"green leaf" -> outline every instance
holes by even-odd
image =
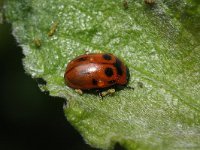
[[[112,149],[117,142],[127,149],[200,149],[200,143],[200,44],[199,46],[200,26],[199,22],[200,16],[200,2],[193,0],[173,1],[175,0],[156,0],[155,4],[146,4],[140,0],[128,0],[128,7],[124,7],[124,1],[118,0],[84,0],[80,1],[74,0],[57,0],[53,1],[43,0],[22,0],[18,1],[14,0],[8,0],[5,6],[7,20],[12,23],[14,35],[23,49],[25,57],[23,60],[26,72],[34,78],[41,78],[48,82],[46,85],[41,84],[39,85],[42,90],[49,91],[50,95],[66,98],[67,104],[64,108],[65,115],[70,122],[80,133],[84,137],[85,141],[93,147],[104,149]],[[81,96],[65,85],[63,77],[67,63],[75,57],[84,53],[87,51],[92,53],[97,52],[107,52],[112,53],[121,58],[125,61],[130,70],[131,79],[128,85],[135,88],[135,90],[128,89],[124,89],[106,97],[102,100],[98,95],[85,93]]]

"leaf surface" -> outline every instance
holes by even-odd
[[[64,108],[65,115],[70,122],[80,133],[84,138],[87,143],[94,147],[104,149],[112,149],[117,142],[127,149],[140,149],[144,150],[151,149],[200,149],[200,47],[199,43],[200,29],[198,18],[200,18],[200,5],[198,1],[192,0],[175,1],[171,0],[157,0],[155,4],[149,5],[140,0],[133,0],[127,1],[128,7],[124,7],[124,1],[114,0],[107,1],[103,0],[84,0],[80,1],[74,0],[58,0],[54,1],[24,0],[19,1],[13,0],[8,0],[5,5],[5,13],[7,20],[13,25],[13,32],[17,40],[22,47],[25,57],[23,60],[26,72],[34,78],[43,78],[48,84],[38,84],[43,91],[49,91],[50,95],[55,96],[62,97],[67,100],[67,104]],[[98,52],[107,52],[112,53],[124,60],[130,71],[130,77],[129,86],[134,87],[135,90],[125,89],[118,91],[113,95],[107,96],[102,100],[98,95],[86,93],[82,95],[77,94],[74,90],[69,88],[65,85],[63,77],[67,63],[75,57],[85,53],[86,51],[91,53]]]

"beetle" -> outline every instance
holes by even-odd
[[[118,58],[112,54],[108,53],[90,53],[92,54],[87,54],[81,55],[77,57],[68,63],[64,76],[65,82],[68,86],[74,89],[85,90],[94,90],[103,91],[104,89],[108,89],[119,85],[120,86],[124,86],[128,83],[129,77],[129,70],[127,66]],[[100,92],[100,96],[102,96],[101,94]]]

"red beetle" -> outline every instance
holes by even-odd
[[[78,57],[74,59],[67,65],[66,70],[64,77],[65,79],[65,83],[70,87],[76,89],[85,90],[96,89],[100,90],[118,85],[123,85],[123,86],[127,84],[129,79],[129,73],[128,69],[122,62],[122,61],[112,54],[104,53],[93,53],[91,54],[85,54]]]

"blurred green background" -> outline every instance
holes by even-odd
[[[80,150],[84,149],[89,150],[93,149],[84,142],[82,138],[76,130],[69,124],[64,116],[63,109],[64,100],[59,98],[51,97],[46,93],[41,92],[38,87],[37,82],[30,77],[30,76],[26,74],[23,68],[22,61],[23,56],[21,47],[18,44],[12,35],[11,24],[5,23],[0,25],[0,61],[1,67],[0,76],[1,83],[0,114],[0,150],[11,150],[15,149],[26,150],[38,149],[42,148],[49,149],[56,149],[60,150],[65,149]],[[0,7],[2,3],[0,0]]]

